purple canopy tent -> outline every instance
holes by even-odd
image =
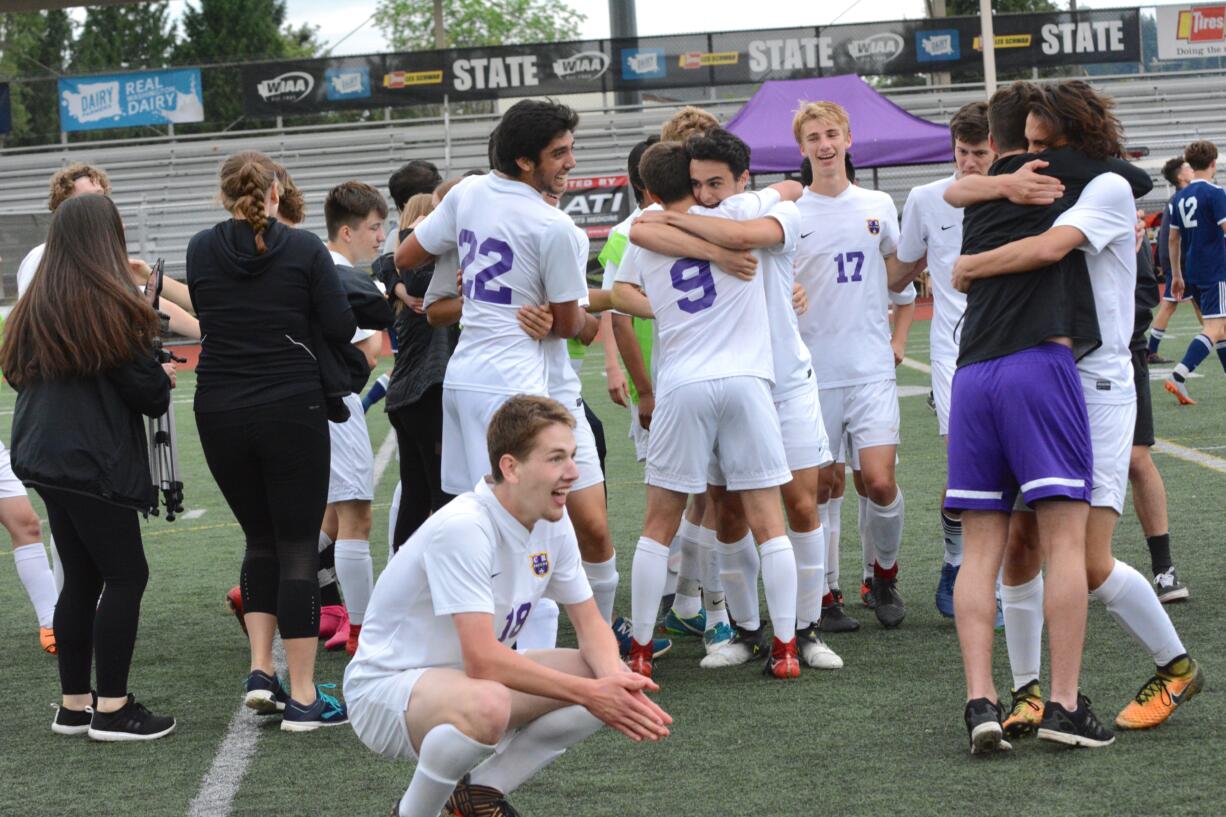
[[[751,147],[751,173],[795,172],[803,159],[792,133],[792,121],[797,108],[810,101],[832,101],[844,106],[850,118],[852,139],[851,155],[857,168],[952,162],[952,149],[948,128],[914,116],[879,94],[856,75],[765,82],[726,127]]]

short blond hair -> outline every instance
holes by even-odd
[[[831,122],[842,128],[845,134],[850,134],[849,118],[845,109],[839,104],[828,101],[808,102],[798,110],[793,121],[793,134],[797,143],[801,145],[803,128],[809,121],[822,121]]]
[[[704,133],[720,126],[719,120],[715,116],[704,109],[693,106],[685,106],[666,122],[661,129],[661,142],[678,142],[683,143],[690,137],[696,134]]]
[[[82,178],[88,178],[103,190],[103,195],[110,195],[111,189],[108,176],[103,170],[84,163],[73,163],[56,172],[50,180],[50,191],[47,208],[53,212],[65,201],[74,195],[75,191],[74,186],[76,181]]]

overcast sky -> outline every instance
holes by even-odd
[[[647,35],[829,24],[833,22],[858,22],[925,17],[925,0],[833,0],[823,3],[800,3],[795,0],[754,0],[751,14],[744,0],[654,0],[637,4],[637,22],[640,35]],[[320,27],[319,40],[330,45],[343,38],[374,13],[378,0],[287,0],[288,16],[293,24],[306,22]],[[568,0],[567,4],[587,16],[581,31],[581,37],[597,39],[609,36],[608,0]],[[337,55],[379,52],[389,50],[382,34],[372,21],[368,21],[334,50]],[[1104,8],[1155,5],[1124,0],[1078,0],[1078,8]],[[172,0],[169,7],[177,18],[187,0]],[[1057,0],[1057,5],[1067,8],[1068,0]],[[1168,0],[1158,5],[1174,4]]]

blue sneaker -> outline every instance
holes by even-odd
[[[348,722],[345,706],[336,698],[324,691],[326,689],[335,689],[336,684],[316,684],[317,699],[311,706],[304,706],[291,698],[287,703],[281,725],[281,731],[299,732],[311,731],[321,727],[340,725]]]
[[[684,637],[691,636],[702,637],[706,628],[706,615],[705,610],[700,610],[698,614],[692,617],[684,618],[678,615],[673,608],[670,608],[661,626],[661,631],[665,634],[677,637]]]
[[[942,566],[939,583],[936,590],[935,599],[936,606],[941,615],[951,618],[955,616],[953,594],[954,586],[960,566],[955,566],[945,562]]]
[[[703,638],[705,650],[708,655],[716,651],[731,641],[733,633],[732,629],[729,623],[721,621],[712,625],[704,631]]]
[[[260,670],[253,670],[246,681],[244,702],[245,706],[260,715],[273,715],[284,711],[289,700],[289,695],[277,677],[269,675]]]
[[[620,655],[624,659],[629,657],[633,639],[631,622],[623,617],[617,617],[612,626],[613,630],[618,642]],[[672,643],[669,639],[657,638],[652,641],[653,653],[653,658],[666,654],[672,648]]]

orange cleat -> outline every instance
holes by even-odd
[[[770,675],[780,679],[789,679],[798,678],[800,674],[800,666],[796,637],[784,644],[777,636],[772,639],[771,651],[764,667],[764,674]]]
[[[653,668],[653,647],[651,643],[644,645],[633,640],[627,662],[630,670],[651,679]]]
[[[361,624],[355,624],[350,621],[348,631],[348,635],[345,645],[345,651],[351,658],[355,655],[358,645],[361,628]]]
[[[1115,721],[1117,728],[1131,730],[1151,728],[1165,722],[1177,708],[1200,691],[1203,685],[1203,674],[1198,663],[1188,657],[1188,665],[1184,674],[1174,675],[1159,670],[1140,690],[1132,701],[1120,712]]]
[[[1185,383],[1177,381],[1172,377],[1168,377],[1164,382],[1164,386],[1165,390],[1174,395],[1177,399],[1180,405],[1196,405],[1198,402],[1191,398],[1189,394]]]
[[[49,627],[39,627],[39,633],[40,643],[43,650],[47,653],[53,655],[57,655],[57,649],[54,629]]]
[[[245,623],[241,590],[239,586],[234,586],[227,592],[227,603],[230,609],[237,619],[240,627],[245,635],[248,632]]]

